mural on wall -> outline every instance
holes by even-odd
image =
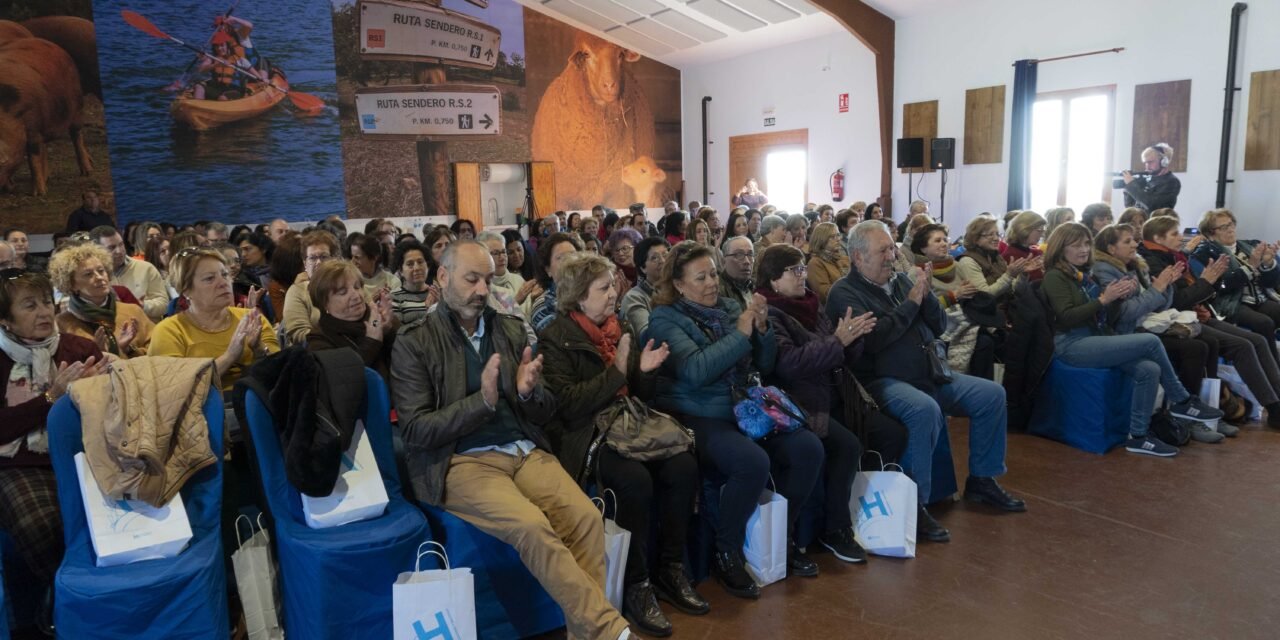
[[[224,0],[223,5],[200,0],[94,0],[110,147],[119,224],[132,220],[163,220],[179,224],[210,218],[230,223],[260,222],[279,217],[289,220],[315,219],[344,211],[337,111],[326,103],[337,100],[329,7],[326,0]]]
[[[348,208],[351,217],[443,215],[455,214],[451,162],[551,162],[555,165],[558,208],[582,210],[600,202],[618,209],[638,200],[654,206],[674,196],[681,184],[679,72],[508,0],[493,0],[484,8],[462,0],[445,0],[439,8],[396,0],[335,0],[333,12]]]
[[[62,232],[69,214],[81,206],[84,191],[97,190],[106,209],[111,210],[113,198],[95,34],[90,0],[7,0],[0,8],[0,219],[5,227],[19,228],[29,233]]]

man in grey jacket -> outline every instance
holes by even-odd
[[[833,322],[840,322],[849,307],[855,316],[872,311],[877,321],[874,330],[863,338],[864,352],[852,368],[884,410],[907,426],[909,437],[905,466],[918,487],[919,509],[917,528],[922,538],[938,542],[950,541],[949,533],[923,508],[931,490],[931,462],[940,431],[947,428],[947,414],[969,416],[970,474],[965,487],[965,499],[988,504],[1005,511],[1025,511],[1025,503],[1003,491],[994,478],[1005,473],[1007,411],[1004,389],[991,381],[954,372],[950,382],[940,383],[934,380],[925,348],[943,333],[947,318],[936,298],[929,291],[929,272],[916,268],[914,278],[894,270],[895,246],[887,227],[880,221],[863,221],[849,233],[850,273],[832,285],[825,310]]]
[[[569,638],[613,640],[631,637],[625,620],[609,603],[604,593],[605,563],[603,524],[598,512],[558,462],[541,427],[555,411],[555,399],[541,384],[542,357],[533,358],[521,320],[494,311],[486,305],[494,266],[486,246],[471,239],[452,243],[443,255],[438,276],[444,300],[424,318],[401,329],[392,354],[391,377],[412,487],[418,500],[441,507],[516,548],[526,566],[564,611]]]

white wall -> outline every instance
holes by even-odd
[[[739,135],[804,128],[809,129],[808,200],[817,203],[830,203],[829,176],[838,168],[844,168],[846,179],[845,205],[857,200],[873,200],[879,192],[880,154],[873,53],[849,33],[840,32],[719,62],[682,68],[683,132],[683,160],[686,200],[702,199],[701,97],[712,96],[709,106],[709,168],[710,205],[716,207],[725,219],[729,205],[729,137]],[[850,93],[850,112],[838,114],[837,95]],[[763,109],[773,107],[777,125],[765,128]]]
[[[1183,187],[1177,207],[1185,221],[1195,220],[1215,202],[1231,0],[1132,0],[1122,3],[1099,0],[1050,1],[969,0],[955,3],[935,3],[937,10],[896,22],[895,138],[900,137],[902,104],[939,99],[938,136],[957,138],[956,170],[947,172],[946,219],[954,233],[979,211],[1004,212],[1006,203],[1013,76],[1012,63],[1017,59],[1050,57],[1124,46],[1126,51],[1044,64],[1038,69],[1038,92],[1116,84],[1114,164],[1127,168],[1131,152],[1134,88],[1137,84],[1192,79],[1188,149],[1175,150],[1188,158],[1188,171],[1178,174]],[[1242,18],[1237,86],[1243,87],[1237,100],[1228,177],[1237,181],[1227,187],[1226,206],[1240,216],[1245,237],[1280,238],[1280,217],[1275,214],[1280,194],[1280,171],[1243,171],[1244,121],[1247,114],[1250,72],[1280,68],[1280,1],[1254,0]],[[1007,86],[1003,164],[962,165],[965,90],[1002,84]],[[894,217],[900,221],[908,205],[906,177],[894,173]],[[936,215],[940,202],[938,173],[925,179],[923,191]],[[1111,203],[1117,212],[1124,205],[1118,194]],[[1079,212],[1085,203],[1068,203]]]

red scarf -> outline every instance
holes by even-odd
[[[1142,246],[1148,250],[1154,252],[1160,252],[1172,255],[1174,259],[1175,263],[1180,263],[1184,267],[1183,278],[1188,284],[1194,284],[1196,279],[1191,271],[1188,259],[1181,251],[1174,251],[1164,246],[1152,241],[1143,240]]]
[[[597,325],[580,311],[573,311],[568,315],[586,335],[599,354],[606,368],[613,365],[617,352],[617,347],[622,337],[622,330],[621,325],[616,315],[609,314],[603,325]],[[627,396],[627,388],[624,384],[617,393],[618,397]]]
[[[816,331],[820,302],[816,294],[811,289],[806,289],[804,296],[800,298],[791,298],[778,293],[769,286],[765,285],[757,288],[756,292],[765,297],[769,305],[775,307],[794,318],[804,327],[810,331]]]

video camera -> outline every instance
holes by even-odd
[[[1112,172],[1113,179],[1112,184],[1114,189],[1123,189],[1125,186],[1122,170],[1116,172]],[[1154,175],[1154,172],[1148,171],[1132,171],[1131,174],[1134,178],[1141,178],[1150,179],[1150,177]]]

